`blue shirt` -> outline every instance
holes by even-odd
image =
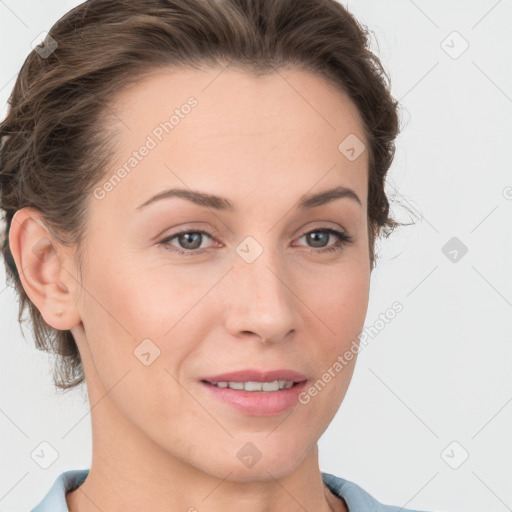
[[[322,473],[322,478],[324,483],[332,493],[345,501],[349,512],[423,512],[418,510],[407,509],[396,506],[385,505],[379,502],[363,489],[356,484],[352,482],[328,473]],[[60,474],[46,495],[31,512],[69,512],[65,497],[66,493],[75,489],[81,485],[87,476],[89,471],[87,468],[83,470],[72,470],[66,471]]]

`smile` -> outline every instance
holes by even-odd
[[[239,382],[232,382],[220,381],[212,384],[220,388],[229,388],[235,390],[241,390],[253,392],[274,392],[285,389],[290,389],[294,383],[293,381],[279,380],[268,382],[257,382],[253,381]]]

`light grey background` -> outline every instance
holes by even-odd
[[[415,226],[402,228],[380,244],[380,259],[372,277],[370,303],[365,326],[378,326],[376,320],[398,300],[404,309],[362,348],[350,388],[338,414],[320,441],[320,468],[358,483],[383,503],[434,511],[501,512],[512,508],[512,346],[512,171],[510,151],[512,131],[512,1],[358,0],[344,3],[374,34],[373,46],[391,77],[392,92],[402,105],[403,130],[398,139],[395,161],[389,173],[388,192],[418,215]],[[17,319],[17,303],[13,290],[5,288],[3,266],[0,270],[0,512],[29,510],[39,502],[62,470],[88,468],[91,460],[91,432],[85,388],[61,397],[53,391],[48,355],[36,351],[27,325],[27,341],[21,335]],[[3,119],[14,80],[36,37],[79,1],[55,1],[0,0],[0,102]],[[30,454],[45,440],[58,450],[58,459],[47,469],[40,468]],[[469,249],[454,262],[441,249],[454,236]],[[395,204],[392,212],[402,221],[411,219],[405,209]]]

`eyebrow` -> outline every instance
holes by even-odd
[[[229,199],[214,195],[192,190],[180,189],[169,189],[155,195],[136,208],[137,210],[141,210],[147,206],[157,201],[174,197],[182,198],[190,201],[198,205],[221,211],[236,211],[236,207]],[[309,209],[327,204],[335,200],[343,198],[347,198],[357,202],[361,208],[362,204],[356,193],[351,189],[343,186],[339,186],[334,188],[317,193],[303,195],[297,203],[296,208],[300,210]]]

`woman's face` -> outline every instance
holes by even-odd
[[[370,276],[367,221],[367,152],[363,147],[364,135],[357,109],[348,99],[317,76],[298,70],[281,71],[263,78],[252,78],[238,71],[213,69],[153,73],[121,94],[115,104],[115,160],[90,198],[83,289],[77,289],[76,305],[82,322],[73,328],[82,356],[93,410],[93,423],[115,432],[113,439],[131,435],[135,447],[126,457],[138,458],[137,442],[150,441],[156,457],[173,457],[217,477],[241,480],[284,476],[298,467],[312,450],[335,414],[347,391],[356,358],[343,358],[361,333],[367,308]],[[266,391],[250,391],[246,381],[275,382],[286,389],[275,391],[275,384],[265,384]],[[307,197],[342,187],[351,190],[309,201]],[[165,193],[174,188],[183,195]]]

